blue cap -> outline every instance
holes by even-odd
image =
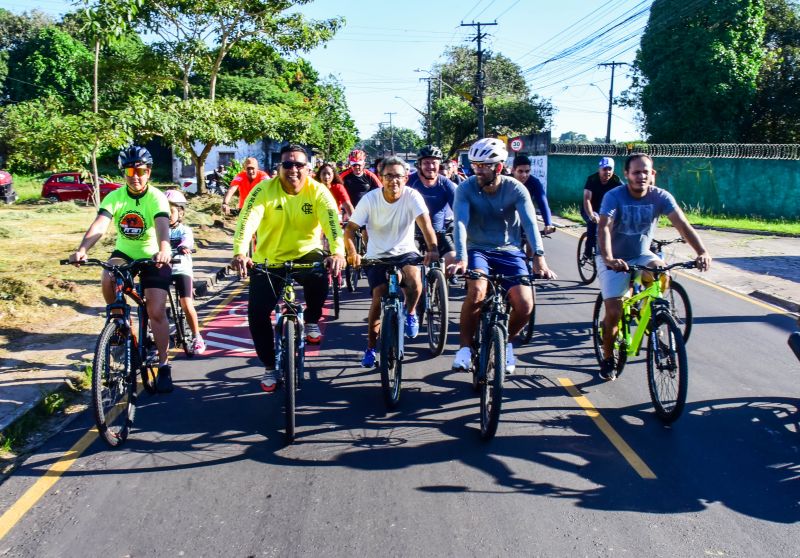
[[[604,157],[600,159],[599,164],[599,168],[609,168],[614,169],[615,163],[613,158],[609,157]]]

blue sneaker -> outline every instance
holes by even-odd
[[[362,359],[361,364],[362,367],[371,368],[375,367],[377,355],[376,354],[376,349],[372,348],[367,348]]]
[[[406,314],[406,322],[405,326],[406,334],[409,338],[416,338],[419,332],[419,322],[416,314]]]

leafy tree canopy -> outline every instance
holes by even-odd
[[[395,153],[415,153],[423,144],[423,139],[413,130],[408,128],[404,128],[381,126],[378,131],[369,138],[361,141],[362,148],[367,154],[371,158],[387,156],[391,154],[393,144]]]

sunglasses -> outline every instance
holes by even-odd
[[[471,164],[473,168],[479,169],[494,168],[494,166],[498,163],[487,163],[473,162]]]
[[[294,168],[300,170],[306,168],[307,164],[306,162],[288,161],[281,161],[281,168],[288,170]]]
[[[135,173],[136,176],[142,177],[146,175],[150,170],[146,167],[125,167],[124,172],[125,176],[129,177],[133,177]]]
[[[246,170],[249,171],[255,171],[258,170],[254,167],[247,167]]]

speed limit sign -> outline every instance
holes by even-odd
[[[524,147],[524,143],[522,139],[523,138],[518,137],[517,138],[513,138],[510,143],[510,147],[512,151],[517,152],[521,151]]]

